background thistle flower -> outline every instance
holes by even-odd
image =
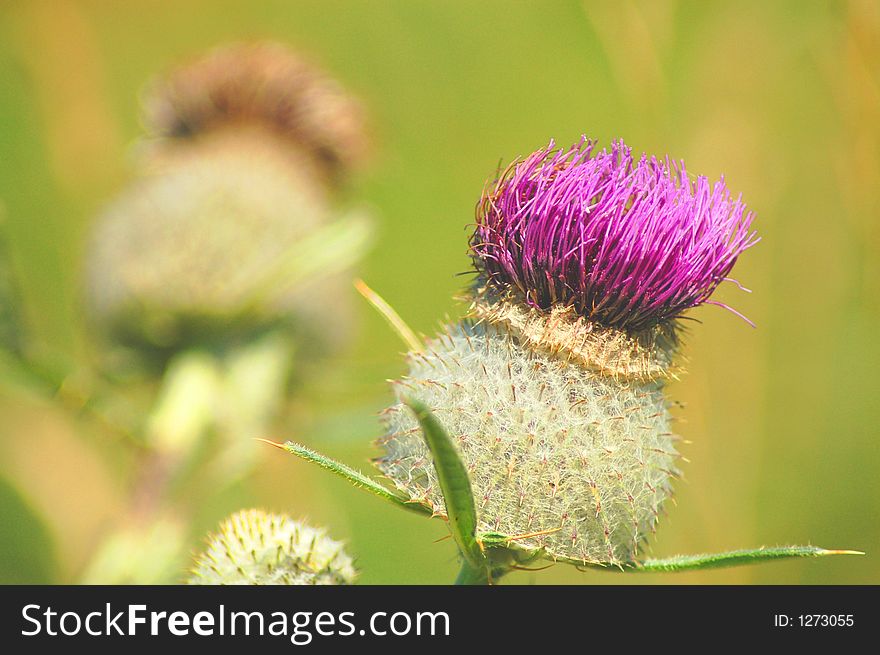
[[[711,188],[704,177],[691,184],[684,170],[643,155],[636,164],[623,141],[592,157],[593,143],[585,139],[567,151],[540,150],[502,173],[481,198],[471,248],[479,279],[472,291],[472,312],[480,321],[455,325],[420,352],[409,353],[409,374],[395,385],[399,403],[387,411],[378,467],[412,500],[444,515],[443,497],[429,450],[415,417],[404,406],[405,398],[415,398],[433,412],[456,445],[472,484],[479,532],[502,534],[526,551],[572,562],[620,565],[635,559],[645,538],[652,533],[664,501],[670,496],[678,457],[663,388],[678,346],[674,319],[686,309],[706,300],[743,251],[756,241],[741,201],[732,202],[722,182]]]
[[[329,180],[338,181],[353,167],[363,160],[367,147],[363,113],[358,103],[336,81],[279,43],[262,42],[234,44],[218,48],[153,83],[144,95],[144,124],[149,135],[161,140],[162,147],[194,141],[227,128],[234,129],[243,125],[260,125],[287,143],[292,150],[309,154]]]
[[[350,166],[360,160],[365,139],[359,106],[336,83],[279,44],[265,43],[223,47],[160,78],[145,95],[145,123],[151,139],[140,162],[142,174],[97,220],[86,260],[86,302],[95,325],[119,342],[139,348],[175,350],[202,342],[232,341],[280,324],[299,332],[319,346],[337,343],[346,333],[349,284],[340,273],[361,257],[370,235],[365,216],[337,209],[334,197]],[[335,305],[335,320],[326,322],[321,309],[327,301]]]
[[[86,310],[102,341],[101,362],[112,376],[134,362],[148,387],[155,371],[162,375],[152,408],[141,425],[131,426],[147,447],[131,502],[146,525],[156,516],[167,491],[189,472],[198,471],[212,480],[212,490],[230,486],[249,472],[257,456],[249,438],[264,434],[285,406],[294,364],[310,362],[345,343],[352,330],[349,271],[366,251],[372,232],[367,213],[342,206],[342,183],[363,152],[364,133],[359,107],[338,84],[279,44],[262,44],[222,47],[163,76],[144,96],[147,137],[139,153],[137,177],[103,213],[95,225],[85,261]],[[209,436],[216,439],[210,452],[201,448]]]
[[[317,529],[282,515],[251,509],[234,514],[223,522],[218,533],[209,536],[207,549],[197,558],[189,584],[286,585],[330,585],[353,584],[356,574],[351,558],[343,550],[342,544],[329,538],[323,529]]]

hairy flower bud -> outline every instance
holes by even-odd
[[[327,537],[324,530],[314,528],[283,515],[272,514],[253,509],[238,512],[223,522],[218,533],[209,537],[208,548],[197,558],[189,584],[228,585],[317,585],[352,584],[357,575],[351,559],[344,551],[340,543]]]
[[[652,532],[663,501],[669,496],[677,458],[667,405],[658,382],[619,381],[528,346],[503,326],[463,322],[431,342],[426,352],[409,354],[409,375],[395,384],[398,397],[415,396],[431,408],[457,446],[470,475],[481,532],[512,536],[543,533],[516,541],[520,547],[532,550],[543,548],[550,557],[589,562],[619,562],[632,560],[644,536]],[[443,499],[430,456],[415,419],[402,403],[385,412],[386,435],[381,441],[385,451],[377,466],[415,501],[425,504],[441,515],[445,513]]]
[[[676,443],[663,386],[679,370],[675,362],[679,341],[676,319],[687,309],[704,302],[731,269],[739,254],[757,241],[741,201],[731,201],[723,182],[689,181],[683,168],[645,156],[636,162],[622,141],[598,154],[585,139],[567,151],[540,150],[502,173],[487,189],[478,206],[471,251],[478,277],[469,294],[472,316],[408,355],[409,375],[394,383],[399,402],[384,412],[383,455],[375,463],[411,499],[444,516],[444,501],[430,454],[417,423],[402,401],[414,397],[430,408],[450,436],[470,476],[480,534],[501,535],[518,548],[554,559],[591,564],[621,564],[633,561],[656,522],[678,474]]]

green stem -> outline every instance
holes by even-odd
[[[192,458],[212,425],[220,380],[219,366],[214,357],[198,350],[181,352],[171,360],[163,376],[158,396],[144,426],[145,448],[133,484],[124,518],[104,539],[95,552],[82,577],[83,583],[124,584],[152,584],[169,582],[185,560],[185,531],[183,521],[169,504],[169,492]]]
[[[485,568],[473,566],[466,558],[462,558],[462,565],[454,584],[459,585],[477,586],[490,584],[490,579],[489,574]]]

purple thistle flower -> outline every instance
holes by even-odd
[[[472,257],[485,283],[499,294],[514,290],[528,305],[545,309],[559,303],[573,306],[579,314],[602,325],[635,332],[679,316],[686,310],[702,303],[719,305],[742,316],[729,307],[708,298],[730,271],[741,253],[760,239],[749,229],[753,216],[739,199],[732,200],[723,179],[713,184],[704,176],[689,180],[684,164],[645,155],[636,161],[622,139],[612,144],[611,151],[594,152],[595,142],[583,138],[567,151],[554,149],[554,143],[511,165],[484,192],[477,209],[476,230],[471,239]]]

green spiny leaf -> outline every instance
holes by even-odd
[[[855,554],[860,555],[865,553],[849,550],[832,550],[811,546],[787,546],[779,547],[738,550],[712,554],[681,555],[663,559],[648,559],[623,566],[625,571],[648,572],[674,572],[736,566],[793,558],[815,558],[833,555]]]
[[[581,569],[592,569],[612,572],[635,573],[670,573],[695,570],[741,566],[794,558],[815,558],[833,555],[864,555],[862,551],[846,550],[834,550],[811,546],[785,546],[781,547],[765,547],[708,554],[681,555],[658,559],[652,558],[637,561],[610,563],[583,561],[567,558],[556,558],[556,561],[572,564]],[[503,536],[491,535],[492,540],[499,541]]]
[[[475,535],[477,526],[476,512],[470,482],[466,469],[445,430],[425,405],[414,399],[403,400],[415,415],[422,429],[425,440],[433,456],[433,462],[444,498],[447,514],[454,538],[468,564],[475,569],[485,568],[485,557],[477,542]]]
[[[408,510],[428,516],[432,515],[432,511],[423,505],[415,503],[385,487],[375,480],[352,468],[317,452],[303,445],[290,441],[280,444],[267,440],[259,439],[258,440],[281,449],[305,460],[315,464],[341,477],[354,486],[365,490],[382,499]]]

